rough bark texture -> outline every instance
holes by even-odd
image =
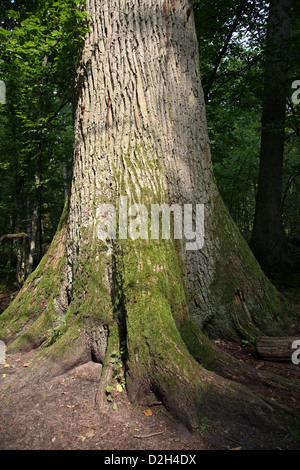
[[[198,67],[198,49],[190,3],[182,0],[134,0],[130,2],[87,0],[86,7],[91,17],[91,32],[87,37],[78,69],[76,87],[74,158],[73,178],[69,204],[59,228],[50,250],[36,271],[30,276],[18,298],[1,317],[1,336],[10,339],[10,350],[42,346],[37,363],[27,372],[31,376],[50,375],[92,359],[103,364],[97,403],[102,406],[107,380],[113,379],[110,359],[117,354],[125,369],[127,391],[132,400],[142,401],[152,393],[193,430],[205,416],[218,420],[225,413],[234,419],[255,418],[257,425],[269,427],[273,417],[270,407],[240,386],[211,372],[218,363],[218,355],[204,335],[234,339],[278,332],[287,318],[287,312],[276,291],[263,274],[230,217],[218,193],[212,173],[203,94]],[[205,204],[205,243],[202,250],[186,252],[180,240],[122,239],[103,241],[97,237],[98,207],[105,203],[118,207],[120,196],[128,196],[128,204],[141,203],[149,210],[152,203]]]

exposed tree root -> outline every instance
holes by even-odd
[[[219,374],[231,380],[233,380],[246,385],[250,387],[253,382],[272,388],[288,392],[291,391],[298,393],[300,399],[300,385],[289,379],[275,374],[271,372],[256,369],[243,362],[236,359],[225,352],[220,350],[214,344],[212,346],[218,355],[218,365],[215,370]]]
[[[255,429],[264,429],[269,432],[275,429],[284,429],[281,413],[287,411],[282,407],[276,405],[252,392],[245,386],[221,377],[202,368],[187,356],[185,362],[187,367],[177,372],[171,364],[167,369],[156,371],[154,383],[150,378],[144,378],[143,385],[149,384],[152,392],[154,391],[174,417],[184,423],[192,433],[204,422],[213,427],[221,424],[223,420],[230,422],[233,428],[242,424]],[[139,401],[136,396],[130,397]],[[146,393],[146,386],[142,392]],[[141,379],[139,385],[141,389]],[[188,366],[192,366],[193,370]]]
[[[300,385],[289,379],[272,373],[267,371],[258,370],[243,362],[238,360],[223,350],[219,348],[203,334],[201,330],[195,325],[193,321],[189,320],[180,326],[182,336],[189,351],[194,358],[207,369],[212,371],[221,376],[228,379],[245,385],[251,388],[253,383],[260,384],[266,387],[273,388],[287,392],[292,391],[300,395]]]
[[[95,399],[96,407],[100,415],[103,416],[107,413],[107,387],[112,384],[113,376],[113,365],[110,361],[112,356],[109,355],[104,368],[103,368],[97,392]]]

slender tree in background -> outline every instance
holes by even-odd
[[[224,357],[208,340],[206,336],[236,339],[280,332],[288,317],[288,313],[277,292],[268,281],[228,213],[218,192],[213,175],[206,124],[204,100],[199,71],[198,47],[191,4],[185,0],[133,0],[129,2],[86,0],[86,10],[90,17],[90,32],[86,38],[76,76],[76,85],[73,172],[71,194],[52,244],[39,266],[26,282],[18,297],[0,317],[0,335],[9,345],[9,352],[41,347],[40,353],[27,371],[25,380],[39,380],[59,374],[79,364],[92,360],[103,364],[97,399],[100,412],[106,409],[105,392],[114,379],[112,365],[119,354],[123,362],[128,396],[134,401],[143,402],[153,394],[160,398],[168,409],[192,429],[205,418],[220,422],[225,414],[234,424],[238,421],[267,429],[273,426],[273,410],[247,389],[228,380],[234,377],[245,383],[251,383],[249,371]],[[195,210],[196,204],[205,204],[205,238],[203,248],[190,251],[181,239],[153,239],[147,229],[148,239],[127,237],[119,233],[116,239],[99,240],[99,224],[104,223],[107,216],[98,212],[104,203],[117,209],[123,197],[128,197],[128,208],[141,203],[150,215],[151,204],[190,204]]]
[[[207,101],[217,74],[220,64],[226,53],[233,35],[237,30],[240,21],[244,11],[247,4],[247,0],[242,0],[238,6],[237,12],[233,22],[230,28],[227,36],[222,48],[219,53],[215,63],[214,68],[211,74],[207,85],[204,90],[205,101]]]
[[[221,4],[215,0],[203,0],[199,2],[195,0],[195,19],[200,51],[200,67],[204,91],[210,90],[206,107],[214,170],[219,190],[232,216],[248,242],[250,242],[253,226],[258,176],[261,130],[264,64],[269,3],[262,0],[254,2],[247,2],[238,22],[236,20],[241,4],[238,0],[226,0]],[[282,199],[284,227],[289,236],[296,236],[299,232],[299,130],[299,106],[295,106],[289,100],[287,110],[285,136],[285,148],[283,174],[283,195]],[[299,2],[294,4],[292,18],[290,59],[288,89],[299,74]],[[208,85],[214,75],[212,87]],[[290,245],[294,252],[298,250]],[[217,69],[218,74],[212,73]]]
[[[282,221],[282,181],[283,161],[285,142],[285,123],[288,73],[291,23],[292,0],[275,0],[270,3],[268,25],[264,85],[264,97],[261,123],[262,127],[259,174],[254,224],[251,242],[251,247],[260,264],[268,275],[285,270],[290,270],[292,265],[292,259]]]

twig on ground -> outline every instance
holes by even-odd
[[[234,443],[240,445],[238,446],[242,446],[243,445],[239,442],[235,440],[228,437],[224,436],[224,438]]]
[[[134,435],[135,438],[147,438],[162,434],[164,434],[165,431],[160,431],[162,432],[158,432],[146,435]]]

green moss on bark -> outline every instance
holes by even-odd
[[[214,331],[221,336],[236,340],[242,337],[246,338],[255,337],[263,333],[271,335],[281,334],[283,328],[288,326],[292,313],[287,303],[277,291],[264,274],[246,242],[230,217],[220,196],[215,199],[213,215],[215,226],[215,234],[217,241],[214,256],[216,260],[214,278],[210,288],[213,295],[217,300],[219,314],[215,316],[214,324],[209,329],[210,336],[215,336]]]
[[[64,281],[65,248],[67,215],[68,211],[68,201],[66,201],[56,234],[47,252],[33,273],[28,277],[16,299],[12,302],[0,318],[0,338],[5,340],[9,344],[8,349],[11,352],[35,348],[39,346],[48,339],[53,325],[58,314],[55,304],[56,300],[60,294],[60,287]]]
[[[47,337],[50,326],[57,314],[54,303],[59,294],[59,288],[63,279],[64,255],[63,250],[61,259],[57,250],[58,240],[63,244],[65,238],[64,227],[57,234],[47,253],[35,271],[29,276],[17,297],[0,317],[0,337],[9,342],[18,336],[18,338],[9,345],[9,351],[15,351],[21,349],[28,349],[39,346]]]
[[[217,355],[213,349],[211,344],[208,339],[191,319],[187,316],[182,323],[180,327],[180,332],[181,336],[184,341],[189,352],[196,361],[202,365],[205,369],[210,370],[214,370],[216,362],[218,359]]]
[[[143,398],[143,394],[151,390],[160,395],[164,395],[166,400],[171,396],[177,395],[182,400],[185,393],[190,394],[192,388],[196,390],[199,385],[199,379],[194,375],[196,365],[185,343],[189,335],[182,335],[186,330],[183,325],[187,317],[186,293],[182,275],[182,268],[178,262],[178,255],[172,240],[127,240],[120,244],[117,268],[120,290],[122,297],[126,327],[127,351],[127,385],[130,397],[138,400]],[[202,349],[208,363],[207,353],[212,351]],[[185,397],[186,402],[190,400],[190,395]],[[189,382],[189,392],[185,391]]]

